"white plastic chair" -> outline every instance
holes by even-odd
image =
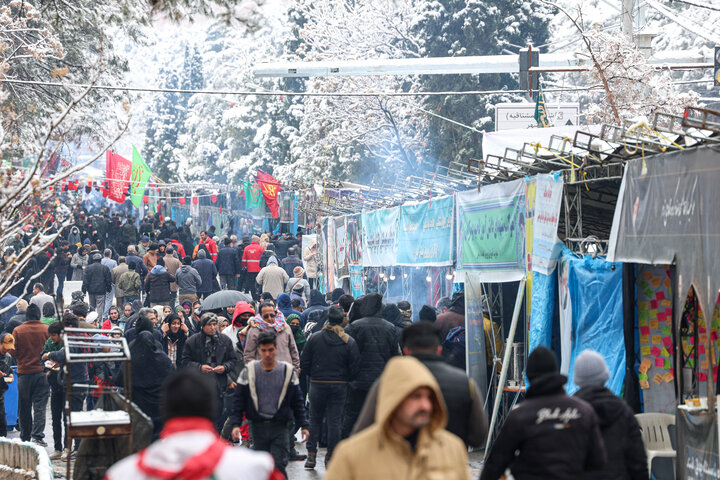
[[[670,425],[675,425],[675,416],[670,414],[660,413],[644,413],[635,415],[636,418],[642,431],[642,437],[647,455],[648,467],[650,478],[652,478],[652,462],[654,458],[672,458],[673,462],[673,468],[675,471],[676,453],[672,446],[669,430]]]

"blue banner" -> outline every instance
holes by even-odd
[[[363,251],[362,258],[363,267],[373,267],[392,266],[397,264],[398,238],[400,214],[400,207],[393,207],[395,208],[384,209],[363,213],[361,222]]]
[[[411,266],[442,266],[453,265],[453,253],[452,249],[454,218],[454,196],[448,196],[412,205],[405,205],[401,207],[398,243],[397,264]]]

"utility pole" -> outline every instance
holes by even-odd
[[[633,33],[634,17],[633,19],[634,0],[622,0],[621,13],[621,25],[622,33],[629,41],[634,42]]]

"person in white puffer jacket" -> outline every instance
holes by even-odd
[[[169,377],[164,387],[163,406],[167,418],[159,440],[139,452],[124,459],[112,466],[106,474],[106,480],[132,479],[137,480],[155,480],[175,478],[212,478],[218,480],[280,480],[285,478],[275,467],[272,456],[268,453],[253,451],[243,447],[235,447],[217,434],[214,424],[214,417],[217,411],[216,404],[215,385],[205,376],[196,371],[182,370]]]

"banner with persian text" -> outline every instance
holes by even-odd
[[[361,222],[363,251],[362,260],[364,267],[374,267],[391,266],[396,265],[397,259],[399,226],[400,220],[400,207],[384,209],[363,213]]]
[[[550,275],[555,269],[560,251],[558,244],[557,233],[564,183],[561,175],[537,175],[535,179],[536,191],[533,218],[533,240],[531,262],[531,271]]]
[[[520,179],[515,181],[483,186],[480,192],[474,190],[456,193],[457,242],[457,269],[478,271],[481,282],[504,282],[520,280],[525,273],[524,251],[525,205],[525,181]]]
[[[452,241],[453,231],[454,199],[453,195],[415,204],[401,206],[398,242],[397,264],[411,266],[443,266],[452,265],[453,260]]]

